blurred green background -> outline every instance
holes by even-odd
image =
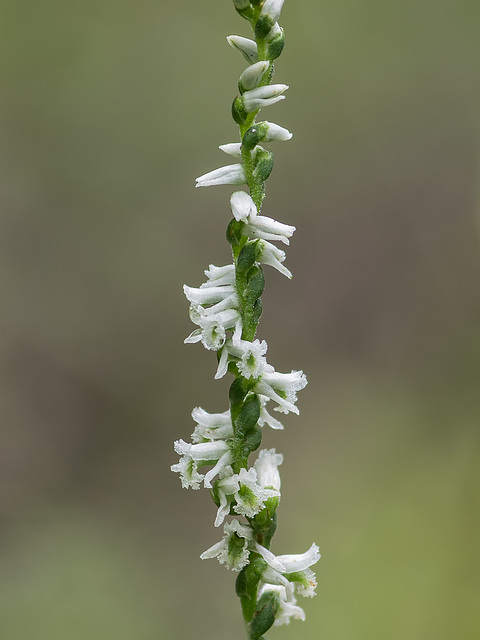
[[[181,284],[199,285],[208,263],[225,264],[230,258],[223,232],[229,219],[229,187],[194,190],[194,178],[229,161],[216,146],[238,139],[228,111],[245,61],[224,42],[230,32],[248,36],[248,28],[227,0],[4,2],[1,11],[2,190],[1,273],[2,445],[0,453],[0,640],[167,640],[244,638],[239,606],[233,590],[234,574],[197,556],[221,537],[213,525],[215,508],[207,492],[184,491],[168,467],[177,460],[171,441],[191,435],[191,407],[225,411],[228,381],[214,382],[215,358],[200,347],[182,345],[191,328]],[[274,553],[303,552],[315,540],[321,548],[316,599],[302,601],[308,621],[272,630],[271,640],[472,640],[479,637],[479,287],[478,222],[479,2],[347,1],[334,2],[289,0],[282,14],[288,40],[275,79],[291,85],[287,99],[264,115],[295,132],[291,142],[275,145],[276,163],[263,213],[298,227],[286,260],[295,277],[291,282],[269,269],[259,336],[269,341],[269,359],[279,371],[304,368],[310,384],[299,396],[300,417],[287,416],[285,432],[265,432],[264,444],[284,452],[282,500]]]

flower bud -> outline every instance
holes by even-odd
[[[285,38],[283,29],[276,23],[272,28],[267,38],[267,47],[266,54],[268,59],[272,61],[278,58],[281,54],[283,50],[285,42]]]
[[[196,179],[196,187],[202,187],[227,184],[232,184],[236,185],[245,184],[246,178],[244,168],[242,164],[232,164],[219,168],[201,176]]]
[[[240,76],[238,86],[240,93],[242,94],[246,91],[256,88],[261,82],[270,65],[270,61],[260,61],[248,67]]]
[[[250,65],[258,61],[257,43],[254,41],[240,36],[232,35],[227,37],[227,40],[230,46],[241,53],[245,58]]]
[[[233,192],[230,201],[232,213],[236,221],[247,221],[247,217],[252,220],[257,216],[257,209],[250,195],[243,191]]]

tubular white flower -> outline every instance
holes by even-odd
[[[241,87],[242,92],[258,87],[270,65],[270,61],[260,61],[248,67],[241,75],[239,79],[239,87]]]
[[[207,277],[207,282],[203,283],[199,288],[206,288],[214,286],[221,286],[227,284],[234,285],[235,281],[235,266],[231,264],[219,267],[211,264],[208,269],[204,271],[204,272]]]
[[[233,285],[221,286],[213,286],[205,288],[196,288],[185,285],[183,287],[185,295],[190,302],[197,305],[214,304],[223,301],[231,295],[236,293],[236,289]]]
[[[283,84],[274,84],[260,87],[245,92],[242,97],[244,107],[247,113],[253,112],[265,107],[270,106],[281,100],[285,99],[284,93],[289,87]]]
[[[278,468],[283,462],[283,454],[277,454],[275,449],[263,449],[260,452],[254,466],[256,472],[259,485],[264,488],[270,488],[279,492],[281,487],[281,481]]]
[[[262,581],[271,584],[284,586],[287,592],[288,601],[293,598],[293,589],[291,583],[295,583],[297,593],[306,597],[313,597],[315,594],[316,580],[314,572],[309,568],[317,562],[321,558],[317,544],[313,544],[308,551],[302,554],[284,555],[276,556],[256,542],[254,542],[255,550],[262,556],[269,566],[262,575]]]
[[[268,364],[269,370],[264,373],[259,381],[255,386],[255,391],[279,403],[275,410],[285,413],[292,412],[298,414],[299,410],[295,405],[297,398],[296,392],[304,388],[307,384],[307,380],[305,374],[301,371],[293,371],[288,374],[278,373]]]
[[[275,558],[285,567],[285,573],[292,573],[302,571],[317,563],[321,556],[319,550],[319,548],[314,542],[306,553],[300,554],[280,555]]]
[[[209,559],[217,557],[221,564],[225,564],[227,568],[235,571],[239,571],[249,563],[249,554],[248,545],[249,541],[253,539],[253,532],[250,526],[242,525],[236,519],[231,522],[224,525],[224,535],[223,539],[201,554],[200,559]]]
[[[257,208],[253,200],[250,195],[243,191],[238,191],[233,193],[230,199],[230,203],[233,216],[238,221],[246,222],[247,219],[254,220],[257,216]]]
[[[250,219],[245,226],[243,233],[249,236],[271,241],[279,241],[289,246],[289,238],[292,236],[296,229],[294,226],[283,224],[271,218],[263,216],[257,216],[253,219]]]
[[[229,444],[222,440],[218,440],[211,442],[203,442],[196,444],[187,443],[182,440],[174,441],[174,449],[180,455],[192,460],[196,463],[201,462],[205,464],[210,464],[216,462],[215,466],[203,476],[204,484],[205,488],[211,488],[211,482],[218,473],[232,462],[232,455]],[[174,470],[182,473],[180,466]],[[187,463],[182,462],[182,469]]]
[[[255,41],[239,36],[235,35],[231,35],[227,37],[227,41],[231,47],[241,53],[250,64],[255,63],[258,61],[257,45]]]
[[[192,409],[192,417],[197,424],[191,436],[193,443],[200,443],[209,440],[226,440],[234,436],[233,426],[231,420],[231,415],[229,410],[224,412],[211,414],[199,407]]]
[[[264,124],[267,125],[267,132],[263,140],[267,142],[274,141],[285,141],[290,140],[293,136],[293,134],[285,128],[282,127],[274,123],[265,121]]]
[[[276,22],[279,19],[284,2],[284,0],[265,0],[264,4],[263,4],[260,16],[268,16],[272,22]]]
[[[239,185],[246,183],[246,175],[242,164],[232,164],[216,169],[201,176],[196,179],[196,187],[204,187],[228,184]]]
[[[266,264],[272,267],[290,279],[292,278],[292,273],[282,264],[286,257],[285,252],[269,242],[265,240],[258,240],[258,248],[257,261],[262,264]]]
[[[285,624],[289,624],[292,618],[295,619],[305,621],[305,613],[302,608],[296,605],[296,600],[293,596],[292,601],[288,601],[285,587],[279,585],[263,584],[260,585],[259,594],[260,598],[265,592],[273,592],[278,594],[280,602],[280,607],[276,615],[274,625],[277,626]]]
[[[208,442],[196,444],[187,443],[181,439],[174,442],[174,450],[180,455],[186,455],[196,461],[206,461],[210,462],[219,460],[225,453],[229,451],[229,445],[223,441]]]

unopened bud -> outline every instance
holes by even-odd
[[[262,79],[270,65],[270,61],[261,61],[252,65],[245,70],[240,77],[238,85],[240,93],[256,88],[261,83]]]

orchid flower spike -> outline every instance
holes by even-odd
[[[198,286],[183,285],[194,329],[183,342],[197,343],[216,354],[216,380],[231,375],[228,410],[211,413],[197,406],[191,413],[195,425],[189,442],[175,440],[174,449],[180,459],[170,469],[179,475],[182,487],[197,490],[207,487],[215,504],[213,523],[215,527],[223,527],[223,538],[201,554],[200,559],[215,558],[228,569],[239,573],[236,583],[249,640],[262,640],[271,627],[305,619],[305,612],[297,605],[296,596],[314,596],[317,578],[311,568],[321,557],[315,543],[303,554],[276,555],[270,548],[276,528],[276,514],[281,498],[280,469],[284,457],[273,448],[261,448],[264,427],[282,431],[284,425],[268,411],[270,402],[276,412],[298,414],[297,393],[307,385],[307,378],[301,369],[281,374],[267,361],[267,342],[256,336],[263,307],[261,298],[265,285],[264,265],[270,266],[291,280],[292,274],[285,265],[286,253],[274,243],[289,244],[296,228],[263,214],[262,209],[268,179],[273,169],[274,160],[268,144],[290,140],[293,134],[286,128],[268,120],[257,121],[258,111],[285,99],[287,84],[273,83],[274,63],[283,51],[285,35],[279,23],[284,0],[233,0],[234,9],[253,27],[252,39],[234,35],[227,37],[228,44],[242,55],[248,64],[238,79],[238,95],[234,97],[230,113],[239,128],[236,141],[220,145],[220,150],[234,159],[232,163],[209,172],[196,179],[196,187],[233,185],[229,206],[225,205],[226,238],[231,248],[231,261],[220,265],[210,264],[204,272],[206,279]],[[256,460],[252,463],[249,456],[256,451]]]

